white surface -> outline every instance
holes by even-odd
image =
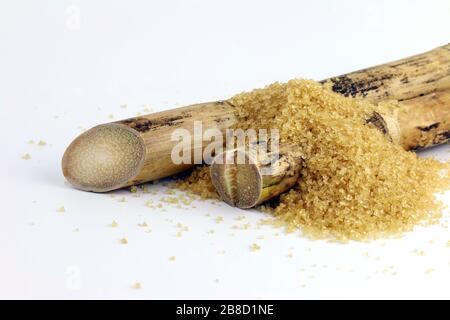
[[[450,1],[92,1],[2,1],[0,5],[0,107],[2,147],[0,183],[0,298],[394,298],[450,298],[450,267],[449,230],[441,226],[418,228],[401,238],[367,243],[334,244],[323,241],[310,241],[293,234],[288,235],[268,227],[255,228],[263,214],[210,203],[196,203],[196,208],[188,210],[166,206],[167,211],[149,209],[144,204],[149,199],[158,200],[163,195],[134,197],[127,191],[114,192],[115,197],[77,191],[64,183],[60,168],[60,159],[66,146],[84,128],[115,119],[133,116],[147,104],[157,110],[204,101],[226,98],[237,92],[296,77],[320,79],[429,50],[450,41]],[[231,225],[246,223],[235,219],[243,215],[252,227],[247,230],[233,230]],[[426,154],[448,158],[448,146],[433,149]],[[190,227],[181,238],[175,237],[178,222]],[[152,227],[149,234],[136,225],[144,220]],[[27,144],[30,139],[47,141],[44,147]],[[258,243],[262,250],[251,253],[249,245]],[[134,282],[142,283],[142,290],[130,289]],[[113,219],[120,223],[116,230],[108,226]],[[128,237],[129,245],[118,244],[121,237]],[[32,155],[30,161],[20,159],[26,152]],[[223,215],[224,221],[218,225],[213,219]],[[56,212],[61,205],[67,209],[63,214]],[[414,253],[416,249],[425,251],[423,257]],[[441,224],[449,223],[447,212]],[[127,202],[117,202],[123,195]]]

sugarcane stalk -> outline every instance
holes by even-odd
[[[285,145],[275,152],[261,152],[253,149],[239,148],[228,150],[216,156],[211,164],[210,169],[211,180],[215,188],[221,199],[230,205],[242,208],[250,208],[276,196],[292,187],[298,180],[303,164],[302,156],[294,145]],[[238,162],[238,158],[240,158],[242,162]]]
[[[226,130],[238,124],[234,106],[228,101],[218,101],[189,106],[97,126],[78,136],[67,148],[62,159],[63,174],[72,185],[81,190],[100,192],[104,192],[173,175],[193,167],[196,163],[173,163],[172,158],[172,150],[180,142],[172,140],[172,134],[175,129],[184,129],[190,133],[194,133],[194,121],[201,121],[204,130],[215,127],[224,135]],[[429,106],[430,118],[439,115],[444,103],[447,103],[447,96],[440,97],[439,91],[450,89],[450,44],[419,55],[383,65],[370,68],[323,81],[330,81],[334,91],[350,97],[362,97],[373,102],[394,99],[415,108],[425,105]],[[450,124],[446,121],[442,121],[430,129],[423,125],[424,130],[410,129],[416,132],[402,139],[409,144],[409,149],[419,148],[442,143],[448,140],[447,134]],[[194,139],[186,143],[185,148],[192,158],[203,151],[209,143],[194,135]],[[409,117],[415,111],[409,111],[398,116]],[[436,93],[432,101],[429,95]],[[402,128],[402,132],[409,132]]]
[[[433,92],[445,90],[449,88],[450,80],[450,44],[448,44],[425,53],[373,67],[364,69],[329,79],[321,81],[322,83],[331,82],[333,91],[348,97],[365,98],[369,100],[373,103],[389,100],[396,100],[401,101],[416,98]]]
[[[70,183],[77,188],[86,191],[103,192],[158,179],[173,175],[193,167],[196,162],[194,158],[195,153],[202,155],[208,141],[203,141],[202,136],[194,134],[195,123],[200,122],[204,131],[213,128],[224,134],[226,129],[236,124],[237,120],[232,106],[226,101],[216,101],[218,102],[203,103],[123,120],[97,126],[83,133],[74,140],[65,151],[62,161],[63,174]],[[172,157],[172,151],[181,142],[172,138],[175,129],[187,130],[185,135],[194,137],[182,147],[189,153],[190,160],[183,163],[175,164]]]

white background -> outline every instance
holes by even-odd
[[[450,298],[450,260],[448,212],[438,226],[417,229],[401,238],[364,243],[340,244],[310,240],[267,227],[256,228],[262,213],[235,209],[224,205],[200,202],[188,210],[165,205],[166,210],[146,208],[145,202],[151,198],[156,203],[165,194],[134,196],[128,191],[99,194],[80,192],[66,184],[59,168],[64,147],[84,129],[100,123],[137,115],[146,105],[156,111],[197,102],[227,98],[238,92],[297,77],[321,79],[426,51],[450,42],[450,1],[99,1],[36,1],[0,0],[0,130],[1,138],[0,177],[0,298],[381,298]],[[448,146],[442,146],[425,154],[448,158]],[[30,139],[47,141],[46,147],[27,144]],[[177,222],[190,229],[177,238]],[[150,225],[150,232],[136,225],[144,221]],[[262,249],[254,253],[249,248],[255,242]],[[250,222],[248,230],[231,229]],[[142,283],[142,290],[130,288],[136,282]],[[123,236],[129,240],[128,246],[118,243]],[[26,152],[32,156],[30,160],[20,159]],[[120,225],[116,228],[107,226],[114,220]],[[223,223],[215,223],[216,216],[223,216]],[[56,212],[60,206],[65,206],[66,213]]]

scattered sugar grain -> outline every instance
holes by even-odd
[[[143,288],[142,287],[142,286],[140,282],[136,282],[132,285],[132,289],[138,290]]]
[[[220,224],[224,220],[222,216],[219,216],[214,219],[217,224]]]
[[[250,246],[250,250],[253,252],[259,251],[261,248],[258,244],[254,243]]]

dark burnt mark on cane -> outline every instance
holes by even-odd
[[[421,141],[416,143],[414,147],[409,150],[415,151],[419,151],[431,146],[435,146],[443,144],[449,142],[450,138],[450,131],[448,130],[439,132],[439,130],[431,130],[434,128],[438,128],[440,123],[436,123],[429,126],[423,127],[417,127],[421,132],[420,137]]]
[[[404,67],[405,66],[410,67],[414,67],[419,68],[431,63],[431,62],[427,57],[421,56],[417,56],[419,57],[414,57],[403,60],[393,63],[389,64],[389,67],[396,69],[400,67]]]
[[[396,62],[392,63],[389,64],[389,67],[394,68],[396,68],[404,66],[409,66],[413,64],[418,62],[423,57],[409,57],[411,58],[401,60]]]
[[[438,122],[435,123],[428,126],[419,126],[416,128],[423,132],[428,132],[432,130],[433,129],[434,129],[438,128],[440,123]]]
[[[400,79],[400,82],[403,84],[407,84],[409,83],[409,79],[408,76],[405,75],[405,76]]]
[[[435,94],[434,92],[428,92],[426,93],[421,93],[417,95],[402,99],[398,99],[398,102],[407,102],[407,101],[416,99],[420,97],[428,96],[432,99],[436,99]]]
[[[225,104],[229,104],[228,105],[234,108],[236,108],[236,106],[232,103],[229,101],[221,101]],[[325,80],[323,81],[321,82],[323,83],[327,81]]]
[[[164,127],[170,127],[181,123],[187,118],[192,116],[190,115],[181,115],[179,116],[163,117],[153,120],[148,119],[143,117],[139,117],[127,119],[117,122],[118,123],[126,125],[131,128],[137,131],[142,133],[159,128]]]
[[[442,140],[446,140],[450,139],[450,131],[446,131],[440,134],[440,135],[442,138]]]
[[[353,79],[346,75],[341,76],[331,79],[332,85],[332,90],[337,93],[339,93],[347,97],[354,97],[358,96],[365,97],[372,91],[378,90],[385,85],[385,81],[392,79],[395,76],[392,74],[386,74],[378,75],[372,74],[363,79]]]
[[[233,120],[231,115],[228,116],[226,116],[213,119],[213,121],[217,124],[222,124]],[[226,100],[216,101],[215,104],[216,106],[225,107],[231,106],[231,107],[235,108],[235,106],[233,104]]]
[[[192,117],[192,116],[191,112],[187,110],[183,110],[181,113],[184,118],[188,118]]]
[[[441,81],[442,80],[450,76],[450,64],[448,69],[447,67],[447,70],[443,70],[438,74],[437,74],[433,77],[429,79],[427,79],[424,83],[428,84]]]
[[[430,64],[431,62],[428,58],[424,57],[421,57],[421,58],[411,62],[407,65],[418,68],[421,68],[425,66]]]
[[[231,121],[231,117],[223,117],[215,119],[214,118],[214,122],[218,124],[221,124],[226,122]]]
[[[387,125],[384,119],[379,113],[375,112],[373,112],[373,113],[366,121],[367,124],[371,124],[372,125],[383,133],[383,134],[388,136],[389,134],[387,127]]]

